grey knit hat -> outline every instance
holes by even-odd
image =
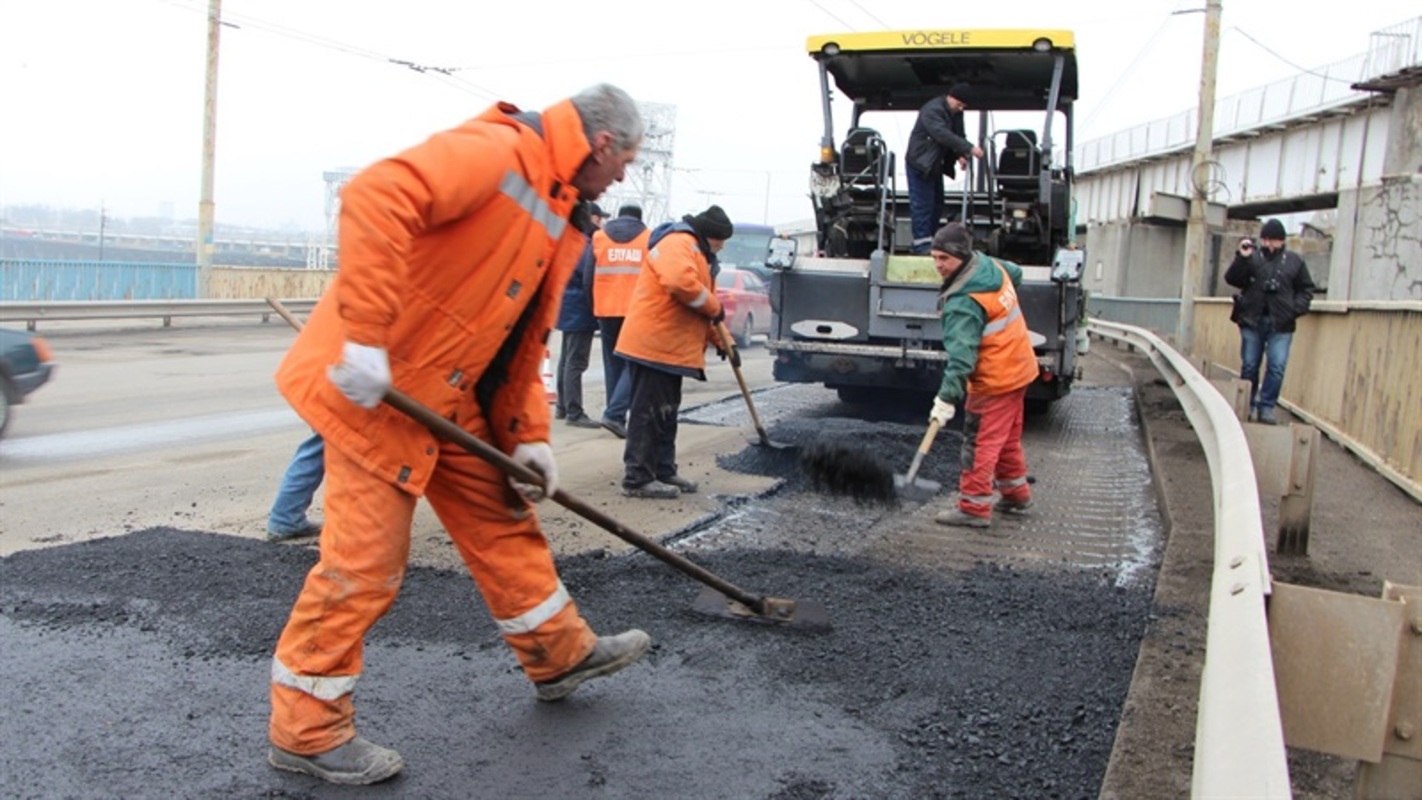
[[[973,241],[971,233],[961,223],[953,222],[942,227],[935,234],[932,240],[931,249],[943,252],[966,261],[973,253]]]

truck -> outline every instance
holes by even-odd
[[[969,226],[979,251],[1017,263],[1025,274],[1018,295],[1033,341],[1040,373],[1027,392],[1028,409],[1039,411],[1068,394],[1076,376],[1085,299],[1079,282],[1086,252],[1077,246],[1071,209],[1073,105],[1078,90],[1073,34],[1068,30],[934,30],[811,35],[806,48],[818,66],[823,126],[818,160],[811,164],[810,191],[817,235],[815,251],[802,253],[787,239],[772,240],[772,328],[766,344],[774,357],[773,375],[780,382],[823,384],[851,403],[880,401],[888,392],[930,398],[939,386],[947,356],[943,349],[938,307],[940,279],[929,256],[912,254],[907,185],[900,189],[898,154],[883,130],[903,135],[894,142],[903,148],[920,107],[955,84],[968,83],[974,92],[964,119],[970,136],[983,150],[957,185],[944,187],[948,218]],[[849,102],[847,127],[837,140],[833,104],[841,96]]]

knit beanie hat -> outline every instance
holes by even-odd
[[[947,95],[953,97],[966,104],[969,100],[972,90],[970,84],[964,83],[956,83],[948,90]]]
[[[931,249],[940,251],[963,260],[970,258],[973,251],[973,242],[971,234],[961,223],[953,222],[942,227],[935,234],[932,240]]]
[[[642,220],[642,210],[639,206],[632,204],[628,204],[620,207],[618,211],[618,217],[630,217],[638,220]]]
[[[1258,237],[1262,239],[1279,240],[1285,240],[1287,237],[1286,231],[1280,220],[1276,219],[1270,219],[1263,224]]]
[[[733,233],[733,225],[729,218],[722,208],[717,205],[712,205],[704,211],[694,216],[689,215],[683,218],[699,235],[708,240],[727,240],[731,238]]]

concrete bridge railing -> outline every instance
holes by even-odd
[[[1282,392],[1282,404],[1291,412],[1323,431],[1416,499],[1422,501],[1422,373],[1422,301],[1322,302],[1314,302],[1311,313],[1298,320]],[[1229,321],[1231,299],[1223,297],[1195,297],[1194,357],[1237,375],[1240,359],[1238,326]],[[1087,310],[1090,318],[1145,327],[1171,339],[1180,301],[1169,298],[1127,298],[1091,296]]]

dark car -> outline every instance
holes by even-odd
[[[50,347],[44,339],[26,331],[0,328],[0,437],[4,433],[10,421],[13,406],[23,402],[27,396],[49,380],[55,368]]]
[[[767,287],[760,277],[747,270],[722,267],[716,279],[716,294],[726,312],[725,325],[732,335],[738,347],[747,347],[751,342],[751,336],[769,333],[771,320],[770,301]]]
[[[754,273],[765,282],[769,282],[772,270],[764,264],[768,253],[770,239],[777,237],[772,226],[756,224],[736,223],[733,227],[733,236],[725,244],[717,256],[719,262],[722,266],[750,271]]]

